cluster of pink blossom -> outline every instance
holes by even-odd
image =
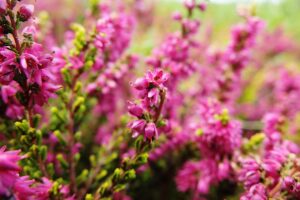
[[[297,102],[299,91],[299,83],[300,79],[299,74],[287,69],[283,68],[279,68],[274,70],[272,70],[274,74],[267,76],[266,80],[263,86],[258,93],[258,98],[261,100],[248,108],[250,111],[246,113],[250,118],[257,119],[261,118],[265,113],[270,112],[274,112],[279,113],[290,118],[295,117],[300,108]],[[260,108],[257,112],[252,113],[251,111],[253,106]]]
[[[198,145],[201,156],[201,160],[191,163],[187,162],[177,174],[176,181],[179,190],[184,191],[191,190],[195,195],[200,194],[206,195],[209,191],[209,189],[212,185],[217,184],[224,180],[234,180],[235,177],[233,167],[231,163],[235,156],[236,150],[238,150],[241,144],[241,125],[238,121],[230,119],[228,110],[222,108],[220,104],[216,101],[210,100],[209,101],[201,103],[198,108],[199,112],[193,122],[190,131],[195,132],[195,137],[193,137],[193,141]],[[193,173],[194,165],[198,166],[196,170],[200,171],[197,173]],[[195,180],[192,183],[187,180],[188,179]],[[197,187],[194,187],[196,183]]]
[[[158,137],[158,130],[157,126],[160,121],[160,117],[166,98],[167,89],[166,89],[165,85],[169,77],[169,75],[158,69],[154,71],[148,71],[145,76],[145,77],[137,79],[133,84],[133,86],[138,92],[138,96],[141,98],[139,104],[133,102],[129,102],[128,110],[130,114],[138,119],[129,124],[129,126],[133,131],[133,137],[136,137],[142,135],[145,140],[152,140]]]
[[[42,46],[32,41],[33,35],[30,27],[24,28],[24,29],[21,35],[17,29],[21,22],[25,22],[31,19],[34,9],[33,5],[26,4],[21,5],[15,16],[12,11],[15,7],[15,3],[9,1],[6,3],[2,2],[1,23],[2,35],[1,37],[3,41],[0,48],[1,67],[0,71],[1,93],[1,100],[3,105],[3,109],[7,117],[21,119],[25,110],[31,113],[36,111],[48,101],[48,99],[55,96],[55,91],[60,87],[56,84],[50,69],[51,65],[52,56],[44,53]],[[9,38],[10,34],[12,36],[14,43]]]
[[[263,147],[263,156],[259,158],[250,157],[242,158],[241,163],[242,167],[239,174],[239,180],[243,182],[244,186],[247,191],[241,199],[251,199],[253,195],[258,196],[257,198],[263,199],[274,198],[282,198],[281,190],[286,190],[292,196],[296,198],[300,194],[296,192],[297,183],[296,178],[290,186],[291,190],[286,189],[288,182],[296,177],[297,171],[299,168],[299,159],[297,156],[300,150],[296,144],[290,141],[282,139],[283,133],[281,131],[283,123],[282,115],[274,114],[268,114],[265,118],[265,139]]]
[[[33,180],[32,180],[27,176],[20,176],[21,169],[18,164],[18,160],[19,161],[25,157],[20,155],[20,151],[6,151],[6,147],[0,147],[0,172],[1,176],[0,181],[0,198],[14,198],[22,200],[29,199],[35,199],[37,198],[41,200],[45,200],[49,198],[49,192],[52,188],[52,184],[47,178],[43,178],[42,183],[37,183]]]
[[[246,23],[234,26],[231,32],[231,40],[227,48],[223,51],[216,51],[209,48],[207,52],[208,57],[207,61],[208,69],[202,69],[207,76],[200,80],[202,85],[206,86],[201,93],[207,95],[209,97],[213,95],[231,109],[235,108],[234,104],[237,100],[241,94],[241,88],[238,86],[242,84],[242,74],[243,70],[249,63],[252,58],[251,56],[253,49],[258,34],[263,27],[263,22],[259,19],[255,17],[249,16],[245,16]],[[213,82],[210,84],[205,84],[206,81]]]

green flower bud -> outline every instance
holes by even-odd
[[[136,173],[134,169],[130,169],[132,170],[126,171],[124,176],[125,178],[125,180],[132,180],[136,178]]]
[[[103,169],[105,170],[101,170],[96,177],[96,180],[99,180],[105,177],[105,175],[106,177],[108,173],[107,170]]]
[[[47,166],[47,171],[51,177],[53,176],[55,172],[53,163],[49,163]]]
[[[76,179],[76,181],[78,185],[85,182],[88,178],[89,172],[87,169],[84,169],[81,173]]]
[[[136,158],[136,164],[140,165],[145,164],[148,162],[148,153],[144,153],[140,155]]]
[[[203,130],[200,128],[196,130],[195,134],[198,136],[202,136],[203,134]]]
[[[68,162],[65,160],[62,154],[58,154],[56,157],[57,159],[60,163],[63,168],[67,169],[69,166]]]
[[[47,157],[47,146],[44,145],[39,148],[39,153],[42,160],[45,161]]]
[[[95,155],[91,155],[89,158],[91,165],[92,167],[93,165],[93,167],[97,165],[96,156]]]
[[[39,146],[42,142],[42,133],[39,129],[37,132],[36,130],[36,137],[37,143]]]
[[[88,194],[85,196],[85,200],[94,200],[93,196],[91,195],[93,194]]]
[[[58,130],[54,131],[53,133],[57,138],[60,143],[64,145],[66,145],[66,143],[60,131]]]
[[[78,96],[73,104],[72,109],[75,113],[77,110],[78,110],[81,105],[85,102],[85,98],[81,96],[79,96],[79,98]]]
[[[113,180],[117,182],[121,180],[122,177],[124,172],[123,169],[119,168],[116,168],[113,174]]]
[[[112,186],[112,182],[111,181],[107,181],[103,183],[98,190],[98,194],[99,192],[101,196],[107,192],[111,187]]]
[[[79,161],[81,156],[80,153],[76,153],[74,157],[75,162],[77,163]]]
[[[259,133],[254,135],[248,140],[248,142],[243,145],[243,147],[246,151],[250,151],[256,149],[261,145],[265,138],[265,135],[263,133]]]
[[[71,80],[72,80],[70,71],[67,67],[63,67],[65,68],[61,69],[62,76],[64,81],[67,85],[71,86],[72,82]]]
[[[15,127],[20,130],[24,132],[27,132],[29,128],[29,124],[27,120],[23,120],[22,122],[15,122]]]

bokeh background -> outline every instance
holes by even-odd
[[[199,16],[204,26],[208,27],[211,32],[208,33],[213,41],[220,45],[225,44],[230,33],[229,30],[230,26],[240,21],[241,19],[235,10],[242,5],[252,6],[255,7],[256,15],[265,20],[269,29],[283,29],[287,34],[295,39],[295,41],[298,41],[300,37],[300,27],[298,21],[300,14],[300,0],[209,0],[208,3],[208,11],[200,15]],[[146,26],[140,27],[139,32],[134,39],[140,42],[133,42],[132,49],[137,50],[141,53],[148,54],[151,49],[161,40],[165,33],[169,33],[176,29],[176,24],[170,24],[170,20],[172,12],[183,9],[182,5],[180,0],[142,0],[147,4],[141,3],[141,7],[137,8],[142,16],[141,19],[146,20]],[[28,0],[36,4],[38,13],[43,9],[49,13],[48,17],[54,22],[53,27],[56,33],[56,37],[61,41],[63,40],[63,33],[65,29],[68,29],[68,23],[75,19],[80,22],[83,18],[84,14],[83,9],[87,6],[88,2],[87,0]],[[133,1],[141,1],[139,0],[119,0],[122,1],[128,1],[129,6]],[[42,16],[46,17],[42,11]],[[205,31],[207,28],[203,28]],[[206,34],[202,32],[201,34]]]

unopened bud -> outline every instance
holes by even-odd
[[[25,21],[29,20],[32,16],[34,11],[34,6],[30,4],[26,5],[24,5],[20,7],[19,12],[18,12],[20,20],[25,22]]]

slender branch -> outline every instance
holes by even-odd
[[[46,166],[45,168],[45,164],[39,155],[38,157],[38,164],[43,175],[48,178],[51,178],[48,172],[47,171]]]
[[[72,88],[72,92],[71,96],[70,101],[67,105],[67,109],[69,112],[69,122],[68,126],[69,140],[69,155],[70,171],[70,186],[71,192],[75,192],[75,194],[77,190],[76,187],[76,168],[74,160],[73,150],[74,144],[75,146],[74,129],[74,114],[72,110],[72,104],[74,100],[74,93]]]
[[[100,170],[102,165],[96,165],[98,166],[94,169],[93,173],[91,173],[86,182],[84,187],[79,193],[77,199],[79,200],[83,199],[84,195],[85,195],[95,179],[97,174],[98,174]]]
[[[161,96],[160,104],[157,111],[155,116],[154,119],[154,123],[157,123],[161,114],[163,107],[166,97],[166,91],[162,89],[160,91],[160,98]]]
[[[269,197],[271,198],[275,196],[281,189],[281,187],[282,183],[281,178],[278,183],[276,185],[269,193]]]
[[[76,194],[77,193],[76,180],[76,165],[73,152],[73,148],[75,144],[75,140],[74,135],[75,129],[74,131],[75,124],[74,120],[75,114],[72,109],[72,106],[74,101],[75,95],[75,91],[74,91],[77,81],[82,73],[83,72],[78,72],[74,77],[73,79],[70,87],[71,91],[71,96],[69,101],[66,105],[66,107],[69,113],[69,122],[68,126],[69,142],[69,155],[68,159],[70,166],[70,172],[69,176],[70,182],[70,186],[71,192],[75,193]]]
[[[273,189],[269,192],[269,196],[270,198],[275,197],[277,193],[281,190],[282,186],[282,180],[280,179],[279,181]],[[292,176],[299,171],[299,167],[297,166],[295,166],[292,170],[290,174],[290,176]]]
[[[16,48],[17,51],[20,56],[21,54],[21,47],[20,42],[18,36],[16,24],[16,22],[14,18],[14,16],[12,12],[9,12],[9,17],[11,24],[11,25],[13,29],[12,35],[15,42]]]
[[[27,108],[28,114],[28,118],[30,127],[34,127],[33,120],[33,116],[32,109],[28,107]]]

